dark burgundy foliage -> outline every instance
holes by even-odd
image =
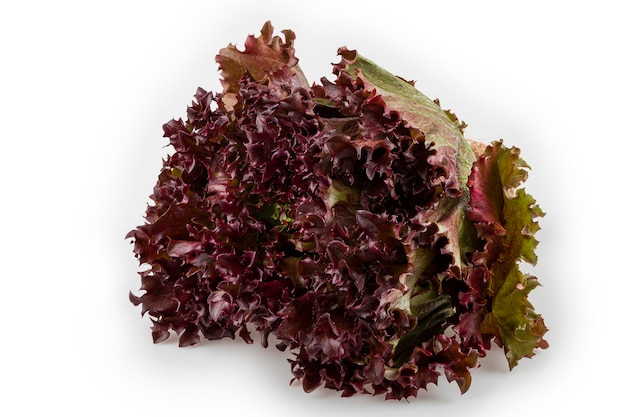
[[[412,83],[391,76],[354,52],[341,48],[342,61],[334,66],[335,80],[309,86],[293,54],[293,32],[284,31],[285,40],[273,35],[269,22],[258,37],[249,36],[243,52],[229,45],[218,56],[225,91],[215,94],[199,88],[184,120],[172,120],[162,127],[174,152],[165,160],[147,210],[145,223],[129,233],[139,262],[149,267],[140,274],[142,295],[130,295],[131,301],[151,317],[153,341],[160,343],[176,332],[180,347],[237,335],[250,344],[252,331],[260,332],[262,345],[267,347],[269,335],[278,340],[278,348],[294,353],[289,361],[294,376],[308,393],[321,385],[349,396],[358,393],[385,394],[387,399],[411,398],[444,375],[464,392],[470,387],[470,371],[494,341],[504,347],[512,367],[520,357],[531,357],[535,348],[548,346],[542,338],[546,328],[525,297],[536,281],[516,270],[519,258],[532,262],[536,216],[543,215],[525,193],[512,198],[505,190],[518,188],[523,165],[517,154],[495,142],[482,153],[472,154],[462,135],[464,125],[434,102],[410,102]],[[497,307],[499,300],[517,288],[516,305]],[[437,126],[429,131],[423,127],[427,122]],[[519,216],[519,222],[505,216]]]

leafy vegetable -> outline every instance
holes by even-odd
[[[520,272],[519,262],[535,263],[537,220],[544,213],[521,187],[529,169],[515,148],[507,148],[500,142],[472,147],[463,135],[464,123],[416,90],[413,83],[396,77],[350,49],[339,48],[340,62],[334,65],[335,82],[324,79],[310,86],[299,66],[293,50],[294,33],[284,30],[284,41],[267,22],[258,37],[248,36],[243,52],[229,44],[216,58],[221,70],[223,91],[215,94],[199,88],[184,120],[172,120],[164,125],[164,133],[174,151],[165,161],[146,212],[146,222],[128,234],[140,263],[148,267],[140,271],[143,295],[130,294],[131,301],[151,317],[154,343],[166,340],[172,331],[179,335],[180,346],[237,335],[251,344],[251,330],[260,332],[262,345],[268,347],[270,335],[278,341],[277,348],[292,352],[291,370],[307,392],[322,386],[341,391],[345,397],[358,393],[385,394],[387,399],[407,399],[437,380],[442,373],[465,393],[471,384],[470,368],[475,368],[493,342],[503,347],[511,369],[539,348],[546,348],[544,322],[528,301],[528,293],[538,285],[536,278]]]

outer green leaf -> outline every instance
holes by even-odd
[[[496,296],[493,303],[493,314],[497,322],[505,349],[507,360],[511,369],[517,365],[520,358],[533,356],[535,348],[547,348],[548,344],[542,337],[548,331],[541,316],[535,312],[528,298],[529,292],[540,284],[535,277],[523,274],[515,267],[510,272]]]
[[[518,267],[521,260],[534,264],[537,260],[535,249],[538,243],[534,235],[540,228],[535,219],[544,215],[532,197],[519,187],[526,178],[528,165],[520,158],[518,148],[505,148],[501,141],[492,143],[474,165],[470,179],[471,210],[468,216],[477,223],[478,236],[486,241],[485,249],[475,257],[475,262],[484,264],[490,271],[487,293],[492,299],[492,314],[486,316],[482,329],[493,329],[493,335],[501,338],[511,368],[515,367],[520,357],[531,357],[535,348],[546,348],[547,344],[542,337],[547,331],[540,316],[534,312],[532,306],[527,300],[529,292],[539,284],[534,277],[523,276]]]

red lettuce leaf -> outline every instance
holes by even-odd
[[[233,99],[239,88],[239,82],[247,74],[257,82],[262,83],[270,74],[285,70],[292,76],[296,86],[307,88],[309,85],[303,72],[297,64],[298,60],[295,56],[293,45],[295,34],[289,30],[283,30],[285,40],[273,35],[273,25],[268,21],[261,30],[261,34],[258,38],[251,35],[246,39],[244,51],[240,51],[232,44],[225,48],[221,49],[216,57],[221,73],[225,97],[227,102]]]

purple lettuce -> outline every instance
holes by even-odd
[[[521,187],[528,169],[516,148],[507,148],[500,142],[472,147],[462,134],[465,124],[417,91],[412,83],[392,75],[352,50],[340,48],[341,61],[333,67],[336,80],[309,85],[299,66],[293,50],[294,33],[283,30],[284,41],[267,22],[258,37],[248,36],[243,52],[229,44],[216,58],[221,70],[223,91],[215,94],[199,88],[184,120],[172,120],[163,126],[174,152],[165,160],[146,213],[146,222],[129,233],[138,261],[146,266],[140,274],[142,295],[131,294],[129,299],[151,317],[153,342],[161,342],[176,332],[180,346],[237,335],[252,344],[251,331],[259,332],[264,347],[273,336],[279,349],[292,352],[291,369],[307,393],[321,386],[341,391],[345,397],[358,393],[385,394],[387,399],[409,398],[436,381],[442,373],[465,393],[471,382],[470,369],[477,367],[493,342],[504,348],[510,368],[539,348],[546,348],[544,323],[528,301],[528,293],[539,283],[519,270],[520,261],[535,263],[537,220],[544,213]]]

